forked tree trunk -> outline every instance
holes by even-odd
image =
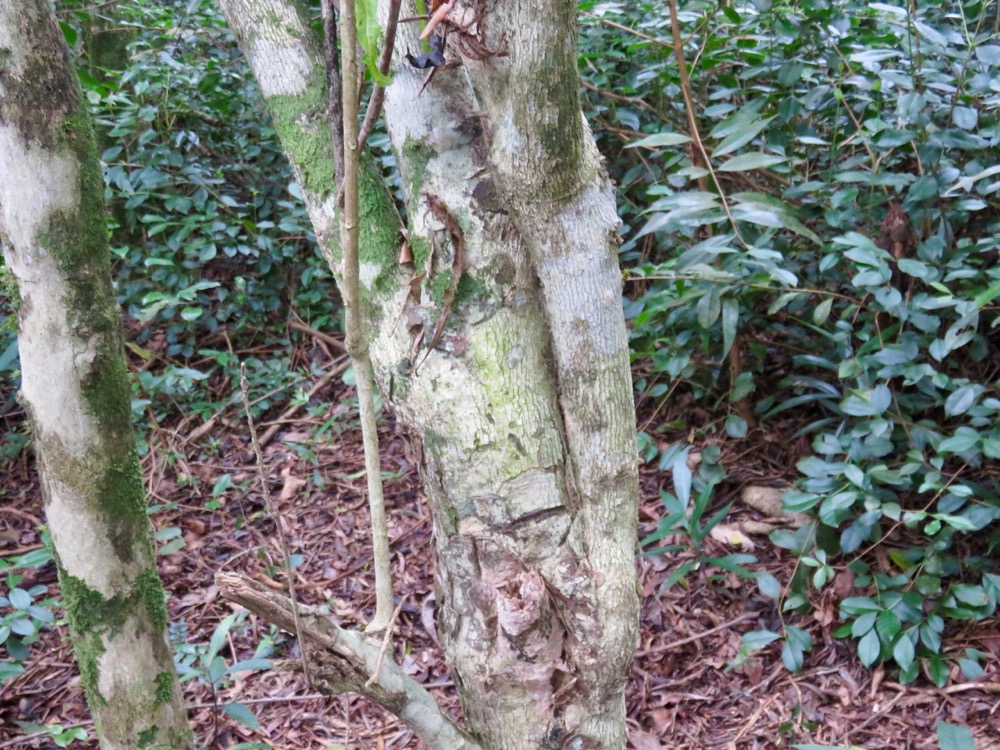
[[[375,372],[384,400],[410,432],[433,515],[437,559],[438,631],[472,733],[489,750],[553,747],[620,748],[625,746],[624,685],[632,658],[638,615],[634,554],[638,494],[634,414],[617,255],[617,220],[611,187],[579,108],[573,0],[488,0],[453,16],[485,27],[484,47],[507,54],[470,61],[449,45],[448,58],[461,64],[441,69],[421,94],[424,73],[405,62],[405,52],[420,53],[417,24],[402,25],[397,45],[393,83],[387,90],[385,116],[400,170],[409,220],[406,232],[414,263],[398,261],[404,237],[388,191],[370,164],[363,178],[360,216],[362,295]],[[287,0],[219,0],[266,98],[301,186],[322,248],[336,273],[339,268],[330,137],[320,45],[300,7]],[[417,11],[404,2],[403,17]]]
[[[103,199],[104,188],[91,123],[62,35],[47,0],[0,1],[0,237],[18,318],[22,383],[21,398],[29,413],[48,523],[59,562],[59,576],[80,671],[103,749],[188,748],[191,739],[165,634],[167,617],[164,594],[157,574],[141,474],[135,448],[120,312],[112,291]]]

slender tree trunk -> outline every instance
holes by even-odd
[[[112,291],[103,199],[104,188],[90,120],[59,28],[47,0],[0,1],[0,237],[18,316],[23,401],[30,416],[46,514],[58,560],[60,581],[81,675],[103,749],[190,748],[191,738],[165,633],[167,612],[155,561],[140,469],[135,449],[120,314]]]
[[[481,2],[464,16],[489,30],[484,46],[508,54],[471,61],[450,45],[446,55],[465,64],[439,70],[421,94],[424,74],[407,63],[403,54],[420,52],[417,24],[402,25],[384,111],[402,177],[413,264],[398,261],[403,237],[388,192],[370,165],[363,173],[360,217],[362,304],[376,377],[384,399],[410,433],[433,514],[437,563],[438,632],[473,734],[484,748],[518,750],[547,747],[618,748],[625,746],[624,688],[636,636],[638,607],[634,561],[638,491],[633,404],[617,256],[617,225],[612,192],[578,103],[573,2]],[[219,0],[259,83],[298,176],[322,247],[336,273],[341,262],[335,232],[333,171],[319,43],[298,6],[286,0]],[[403,17],[416,13],[404,2]]]

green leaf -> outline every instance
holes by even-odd
[[[378,71],[379,43],[382,32],[377,15],[377,0],[357,0],[355,6],[358,40],[364,51],[363,58],[367,72],[375,83],[382,86],[386,86],[391,82],[391,78]]]
[[[976,174],[966,177],[960,179],[943,194],[943,197],[953,197],[958,191],[965,190],[969,190],[975,183],[979,181],[1000,173],[1000,165],[996,165],[982,170]]]
[[[211,662],[218,653],[225,641],[236,620],[238,613],[232,613],[223,619],[215,629],[210,640],[209,647],[205,659],[207,662]]]
[[[982,63],[988,67],[1000,67],[1000,45],[980,45],[976,47],[976,56]]]
[[[880,385],[868,391],[858,391],[844,399],[841,403],[841,409],[847,414],[854,416],[878,416],[884,413],[892,403],[892,396],[888,386]]]
[[[978,432],[972,428],[964,426],[957,428],[954,435],[940,442],[937,447],[938,451],[944,453],[963,453],[976,447],[979,443],[981,438]]]
[[[780,599],[782,590],[781,584],[775,576],[768,573],[757,575],[757,584],[760,591],[764,596],[776,601]]]
[[[977,398],[984,389],[980,384],[969,384],[959,388],[950,395],[945,403],[945,414],[950,417],[959,415],[965,413],[972,407]]]
[[[748,425],[745,419],[736,414],[730,414],[725,421],[725,431],[728,436],[737,439],[744,438],[748,433]]]
[[[254,658],[237,662],[231,666],[226,670],[226,674],[231,674],[242,671],[262,671],[272,669],[273,665],[270,660],[263,658]]]
[[[951,589],[951,593],[960,601],[974,607],[982,607],[987,604],[988,598],[984,588],[980,585],[964,584],[955,584]]]
[[[741,646],[751,651],[755,651],[766,646],[775,641],[780,639],[781,636],[769,630],[759,630],[748,632],[741,637]]]
[[[797,672],[802,668],[804,661],[804,654],[812,649],[812,639],[808,632],[801,628],[788,625],[785,629],[785,640],[782,650],[782,661],[790,671]]]
[[[897,664],[903,669],[909,669],[914,662],[915,654],[915,650],[914,645],[911,639],[907,634],[903,634],[895,644],[893,648],[893,657]]]
[[[869,667],[877,661],[880,655],[881,647],[880,639],[876,630],[872,629],[861,638],[858,645],[858,652],[859,658],[864,666]]]
[[[924,263],[915,259],[905,258],[901,258],[897,264],[900,271],[916,278],[924,279],[928,278],[931,274],[930,268]]]
[[[7,594],[11,604],[15,609],[22,610],[26,610],[31,606],[33,599],[29,593],[20,588],[14,588]]]
[[[721,314],[721,291],[717,285],[713,285],[699,300],[696,307],[696,314],[698,323],[705,329],[710,329]]]
[[[818,304],[813,313],[813,321],[815,325],[820,326],[825,323],[832,309],[833,299],[832,297],[828,297]]]
[[[785,157],[756,152],[737,156],[727,161],[717,168],[718,171],[727,172],[738,172],[766,168],[788,161]]]
[[[850,632],[853,637],[859,638],[872,630],[880,614],[876,612],[866,612],[854,620],[851,624]]]
[[[953,725],[940,721],[937,725],[937,733],[940,750],[978,750],[972,733],[968,727]]]
[[[692,140],[689,136],[676,133],[665,132],[652,135],[627,144],[626,148],[652,148],[681,145],[689,142]]]
[[[252,730],[256,730],[260,728],[259,721],[252,711],[246,705],[239,703],[230,703],[222,706],[223,712],[236,721]]]
[[[888,611],[884,611],[877,616],[876,627],[881,639],[888,641],[894,640],[900,632],[902,626],[900,619],[894,612]]]
[[[949,670],[947,665],[944,660],[939,655],[935,654],[930,657],[925,659],[924,662],[926,664],[928,673],[932,681],[939,689],[944,687],[947,684],[949,676]]]
[[[687,461],[688,457],[688,451],[686,448],[676,456],[672,465],[672,477],[676,496],[684,508],[690,503],[692,480],[692,473]]]
[[[978,112],[975,108],[963,106],[959,106],[954,108],[952,115],[952,122],[958,127],[964,130],[975,130],[978,124],[979,117]]]
[[[719,157],[734,152],[754,139],[776,116],[772,116],[765,119],[758,120],[744,128],[732,133],[721,142],[712,152],[712,157]]]
[[[722,301],[722,324],[723,340],[724,344],[723,349],[723,358],[727,357],[735,341],[739,319],[740,311],[740,307],[739,302],[735,299],[728,297]]]

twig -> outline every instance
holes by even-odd
[[[685,102],[690,134],[703,166],[709,171],[717,190],[724,210],[737,237],[744,246],[750,247],[742,235],[730,207],[721,183],[714,169],[700,134],[697,123],[689,75],[683,52],[683,43],[681,39],[676,0],[668,0],[673,40],[673,47],[680,75],[682,94]]]
[[[335,185],[339,194],[342,189],[344,170],[344,136],[342,126],[343,121],[341,89],[342,85],[339,60],[337,53],[337,37],[335,13],[334,7],[337,0],[321,0],[321,6],[324,34],[324,54],[327,72],[328,94],[328,117],[331,127],[334,159]]]
[[[600,17],[588,12],[581,13],[581,15],[599,22],[600,23],[625,32],[652,43],[669,49],[671,45],[664,41],[641,32],[631,27]]]
[[[38,738],[51,736],[51,732],[47,729],[35,732],[6,740],[0,741],[0,748],[23,746],[27,741]],[[72,724],[61,725],[64,732],[72,729],[88,727],[93,725],[93,719]]]
[[[314,328],[303,322],[295,320],[290,320],[287,325],[293,329],[307,334],[337,349],[342,352],[346,352],[346,346],[342,340]]]
[[[384,664],[379,678],[370,688],[365,684],[379,655],[376,646],[358,633],[339,627],[318,608],[302,605],[302,648],[310,650],[316,661],[316,689],[328,695],[356,692],[402,719],[431,750],[480,750],[479,743],[459,728],[439,706],[429,692],[391,660]],[[216,574],[215,580],[225,598],[249,609],[267,621],[287,631],[294,627],[291,606],[287,598],[246,577],[221,572]]]
[[[342,287],[346,310],[346,345],[354,367],[364,448],[373,549],[376,597],[376,613],[367,630],[378,633],[390,624],[393,608],[389,545],[382,481],[373,388],[374,376],[361,315],[359,276],[359,182],[360,158],[358,116],[359,100],[355,86],[346,85],[341,88],[344,144],[343,207],[341,214],[340,235],[343,258]],[[343,79],[349,82],[358,78],[357,37],[354,0],[341,0],[341,67]]]
[[[450,235],[452,244],[452,270],[451,281],[442,301],[441,312],[425,354],[419,365],[415,369],[419,368],[426,360],[440,339],[453,305],[462,274],[464,249],[464,237],[461,227],[442,201],[433,195],[427,195],[428,206],[435,217],[442,222]]]
[[[730,628],[735,625],[747,620],[759,617],[761,613],[751,612],[747,612],[742,614],[731,620],[710,629],[680,640],[675,641],[645,650],[643,653],[651,655],[673,650],[677,648],[697,641],[719,632]]]
[[[385,33],[385,41],[378,67],[380,73],[384,76],[388,75],[394,47],[400,9],[401,0],[391,0],[388,22]],[[367,139],[372,131],[380,115],[384,99],[385,89],[382,85],[376,84],[372,93],[358,140],[358,149],[364,149]]]
[[[300,643],[304,643],[302,635],[294,581],[295,573],[291,563],[291,557],[280,515],[274,505],[267,484],[264,468],[264,461],[250,406],[248,385],[245,373],[245,364],[241,362],[240,384],[249,432],[255,456],[262,495],[268,512],[277,530],[279,542],[283,553],[288,583],[288,593],[290,598],[296,636]],[[311,673],[306,648],[301,648],[301,657],[303,673],[308,685],[312,687]]]
[[[393,614],[389,625],[386,629],[378,655],[375,666],[369,678],[365,683],[365,687],[370,688],[376,683],[387,651],[391,640],[392,628],[402,609],[406,598],[402,597]]]
[[[667,119],[651,105],[641,98],[622,95],[603,90],[581,77],[580,82],[581,86],[586,89],[591,91],[601,97],[638,106],[655,115],[663,120]],[[639,138],[648,134],[638,133]]]

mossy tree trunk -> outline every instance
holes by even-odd
[[[612,189],[578,104],[574,0],[488,0],[453,13],[488,30],[484,46],[507,54],[471,61],[450,45],[446,55],[458,65],[441,69],[421,93],[424,74],[407,63],[403,54],[419,52],[418,24],[403,24],[397,42],[393,82],[386,91],[385,116],[403,181],[412,263],[399,262],[404,235],[389,193],[370,163],[362,175],[360,211],[362,300],[375,373],[383,398],[410,433],[433,514],[437,561],[438,631],[472,733],[486,749],[522,750],[545,747],[622,748],[625,744],[624,686],[632,659],[638,612],[634,558],[638,490],[633,403],[617,255],[617,220]],[[318,239],[335,272],[339,270],[331,147],[320,46],[300,6],[289,0],[220,0],[262,90],[306,198]],[[402,17],[416,15],[413,3],[404,2]]]
[[[192,742],[165,633],[168,613],[157,571],[133,430],[120,313],[112,290],[103,198],[104,187],[89,116],[59,28],[47,0],[0,2],[0,237],[18,318],[23,401],[30,418],[47,519],[59,563],[59,576],[81,675],[103,749],[165,748],[190,748]]]

